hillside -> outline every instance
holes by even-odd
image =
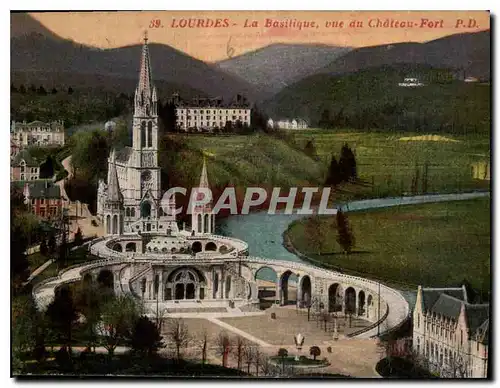
[[[341,74],[354,72],[371,67],[378,67],[384,65],[409,64],[417,64],[428,65],[433,67],[457,69],[462,77],[464,72],[466,77],[471,76],[483,79],[490,79],[490,51],[491,41],[490,30],[473,33],[456,34],[424,43],[403,43],[360,48],[352,50],[318,71],[318,73]]]
[[[107,87],[116,90],[116,83],[122,83],[128,90],[119,90],[125,93],[130,92],[128,84],[122,80],[127,79],[137,80],[142,45],[138,36],[138,45],[109,49],[100,49],[72,42],[61,38],[46,29],[27,14],[11,14],[11,71],[17,78],[25,76],[28,83],[37,78],[53,83],[45,87],[50,87],[67,84],[69,77],[73,79],[74,84],[86,84],[90,87],[95,86]],[[251,85],[235,76],[220,71],[217,67],[191,57],[167,45],[151,43],[149,47],[152,60],[152,71],[155,82],[165,81],[177,85],[185,85],[192,89],[199,90],[210,96],[222,96],[227,99],[232,98],[236,93],[241,93],[251,100],[256,99],[256,90]]]
[[[222,187],[227,185],[244,188],[256,186],[261,187],[281,187],[285,189],[296,186],[317,185],[323,183],[326,171],[326,165],[315,161],[308,157],[303,152],[292,147],[285,141],[265,134],[222,136],[208,136],[171,134],[164,137],[164,152],[161,153],[160,164],[167,174],[171,171],[176,172],[169,177],[169,186],[192,187],[198,183],[201,170],[203,152],[207,157],[207,165],[210,184],[214,187]]]
[[[322,126],[328,128],[337,127],[346,128],[371,129],[375,128],[406,131],[432,131],[456,133],[484,132],[489,134],[491,121],[489,84],[467,83],[453,79],[454,73],[445,69],[433,69],[427,66],[400,65],[366,69],[352,74],[340,76],[325,74],[314,75],[284,89],[264,104],[270,117],[301,117],[309,120],[311,126],[317,126],[326,120]],[[414,76],[427,85],[415,88],[398,87],[398,83],[408,76]]]
[[[316,72],[340,56],[348,52],[351,48],[314,44],[273,44],[254,51],[222,61],[218,62],[217,66],[227,72],[242,78],[255,86],[272,94],[293,83]]]

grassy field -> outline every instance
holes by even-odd
[[[358,175],[361,179],[370,184],[369,188],[361,189],[363,197],[380,197],[398,195],[411,192],[412,182],[417,170],[419,175],[419,188],[418,192],[422,192],[422,179],[424,172],[425,164],[427,164],[427,193],[455,192],[489,188],[489,181],[473,179],[472,170],[472,164],[490,161],[490,139],[483,135],[461,137],[457,136],[441,135],[458,142],[446,141],[403,141],[398,139],[420,135],[415,133],[394,133],[377,131],[372,132],[328,130],[310,130],[306,131],[294,131],[290,135],[297,147],[303,149],[309,140],[313,141],[322,164],[327,165],[333,153],[339,159],[341,147],[345,142],[352,148],[356,156]]]
[[[465,278],[476,290],[488,291],[490,287],[490,199],[476,199],[467,201],[405,206],[349,214],[349,219],[356,241],[352,255],[344,255],[336,241],[337,234],[334,217],[322,217],[321,222],[323,246],[318,256],[318,242],[314,243],[308,239],[305,229],[313,225],[307,220],[295,223],[288,229],[288,234],[294,246],[313,259],[342,270],[393,283],[400,283],[414,289],[416,285],[431,286],[445,286],[460,285]]]
[[[209,179],[212,186],[231,184],[239,187],[258,186],[277,186],[282,187],[323,185],[332,154],[339,158],[341,146],[347,142],[356,154],[359,176],[367,185],[342,187],[348,198],[393,196],[412,192],[412,180],[418,168],[420,177],[418,192],[422,192],[422,178],[424,174],[424,166],[427,162],[427,192],[454,192],[489,188],[489,181],[473,179],[471,164],[490,160],[490,139],[483,135],[453,138],[456,142],[428,141],[400,141],[400,137],[410,137],[413,133],[363,132],[350,130],[338,131],[309,130],[305,131],[290,131],[283,139],[264,134],[225,136],[182,135],[174,134],[165,137],[167,150],[161,154],[161,165],[169,176],[170,185],[193,185],[198,182],[204,152],[206,156]],[[302,151],[309,140],[313,141],[320,160],[313,160]]]
[[[215,186],[229,184],[240,187],[274,185],[284,187],[307,185],[317,185],[324,182],[326,171],[326,166],[313,160],[301,151],[293,148],[285,141],[263,134],[248,135],[218,136],[186,135],[173,134],[166,137],[168,151],[162,154],[162,166],[168,173],[175,171],[170,177],[172,182],[190,185],[198,184],[201,171],[203,152],[205,152],[210,183]]]

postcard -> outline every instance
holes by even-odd
[[[491,280],[491,54],[490,13],[481,11],[103,11],[95,12],[11,12],[11,128],[10,132],[11,210],[11,376],[51,377],[236,378],[350,379],[354,378],[487,379],[493,374],[489,356]]]

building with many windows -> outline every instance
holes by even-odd
[[[238,95],[232,102],[225,104],[222,98],[195,98],[190,101],[183,101],[178,94],[173,94],[172,101],[175,106],[177,121],[177,129],[185,131],[192,130],[201,131],[206,130],[211,131],[216,128],[221,129],[227,129],[249,127],[251,123],[251,110],[248,103],[244,97]]]
[[[30,123],[13,121],[11,127],[11,140],[18,146],[22,148],[33,145],[38,146],[63,146],[65,143],[65,133],[63,121],[54,121],[50,123],[46,123],[39,121],[34,121]]]
[[[489,318],[489,304],[475,304],[469,303],[465,287],[457,288],[423,288],[419,285],[413,317],[413,349],[420,359],[426,361],[429,370],[443,377],[470,378],[486,378],[488,370]]]
[[[25,182],[23,192],[25,198],[25,202],[28,206],[31,212],[43,218],[56,218],[62,214],[62,206],[63,206],[61,193],[60,191],[60,187],[49,180],[40,180],[32,182]]]
[[[25,181],[38,180],[40,176],[40,167],[43,161],[38,160],[31,155],[28,150],[24,149],[17,154],[12,161],[11,166],[11,181]]]

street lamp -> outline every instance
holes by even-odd
[[[302,348],[305,338],[301,333],[298,333],[298,334],[294,336],[295,346],[296,344],[297,350],[299,352],[300,352]],[[299,355],[297,354],[295,357],[295,361],[299,361]]]

